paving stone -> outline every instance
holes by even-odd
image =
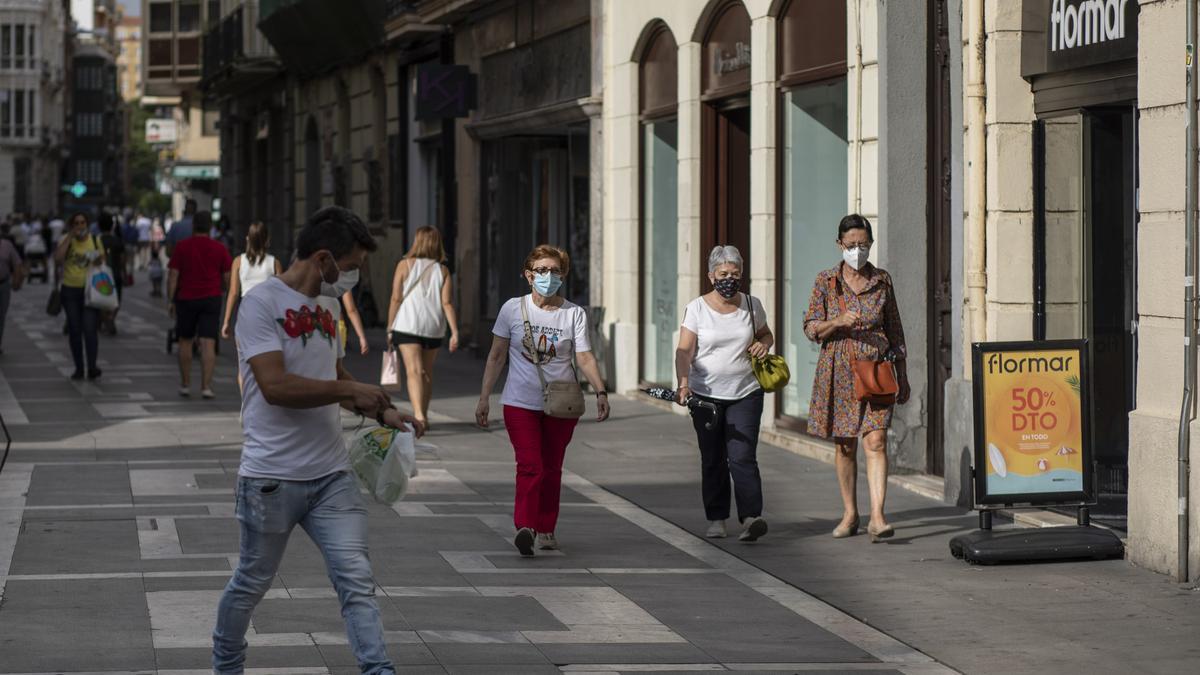
[[[306,633],[323,632],[342,633],[346,629],[337,598],[294,599],[264,599],[254,610],[252,621],[257,633]],[[409,630],[409,625],[400,611],[385,597],[378,597],[377,601],[385,630],[392,631]]]
[[[398,598],[394,601],[414,630],[461,630],[474,631],[505,630],[509,631],[536,630],[565,631],[568,627],[560,622],[533,598],[525,597],[497,598],[464,596],[439,598],[421,597]]]
[[[84,521],[89,520],[117,520],[134,519],[140,516],[153,517],[151,516],[167,517],[179,515],[208,515],[208,507],[198,506],[161,506],[159,507],[144,507],[106,508],[102,509],[64,508],[25,510],[23,514],[24,521],[59,520]]]
[[[181,518],[174,521],[183,554],[204,553],[238,553],[240,546],[239,538],[240,534],[239,525],[235,517],[209,517],[207,518]]]
[[[525,664],[489,665],[450,665],[445,667],[447,673],[451,675],[555,675],[562,673],[558,667],[541,663],[529,663]]]
[[[694,645],[687,644],[561,644],[538,644],[537,646],[553,664],[589,664],[650,663],[655,664],[714,663],[713,657]]]
[[[201,489],[209,489],[224,488],[228,489],[232,492],[236,486],[237,482],[237,475],[221,474],[200,473],[195,476],[196,485]]]
[[[226,557],[214,557],[212,558],[182,558],[142,559],[140,565],[141,569],[146,572],[178,572],[201,571],[230,571],[230,566]]]
[[[149,577],[144,579],[145,590],[147,593],[161,591],[215,590],[219,591],[224,589],[228,582],[230,577],[225,575],[222,576],[193,576]]]
[[[442,665],[448,668],[457,665],[475,665],[500,666],[518,664],[549,664],[549,662],[537,648],[532,645],[494,644],[442,644],[429,644],[430,650]]]
[[[320,651],[315,646],[251,646],[247,651],[246,668],[293,667],[313,667],[326,665]],[[212,661],[212,648],[166,648],[154,650],[158,669],[211,669]]]
[[[387,643],[387,651],[390,658],[396,666],[405,666],[404,673],[410,672],[408,666],[437,665],[437,660],[429,649],[423,644],[405,644]],[[320,645],[319,649],[327,666],[356,666],[357,662],[349,645]],[[392,630],[391,626],[387,626],[387,630]],[[353,672],[358,673],[357,669]]]
[[[10,570],[12,574],[49,574],[127,572],[139,570],[141,560],[135,519],[117,520],[39,520],[23,522]]]
[[[531,579],[526,575],[506,573],[469,573],[461,576],[469,583],[475,586],[512,586],[519,587],[534,584],[538,586],[604,586],[608,585],[603,579],[591,574],[567,574],[555,573],[551,570],[545,570]]]
[[[39,465],[34,468],[26,501],[26,506],[53,506],[77,504],[125,504],[131,502],[130,479],[126,465],[119,463],[96,463],[83,467],[76,465]]]
[[[134,670],[155,667],[148,612],[142,592],[142,579],[92,579],[84,580],[28,581],[9,580],[5,587],[0,622],[0,672],[43,672],[57,670],[78,670],[80,666],[102,670]]]

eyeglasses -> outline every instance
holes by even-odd
[[[538,275],[543,275],[548,273],[561,275],[561,268],[541,267],[533,268],[531,271]]]
[[[857,244],[852,244],[844,243],[843,246],[848,250],[854,250],[856,249],[864,251],[870,251],[871,244],[867,243]]]

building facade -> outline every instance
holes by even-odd
[[[117,60],[120,93],[122,100],[128,103],[135,103],[142,98],[142,21],[140,16],[126,16],[121,18],[116,34],[119,52]]]
[[[180,215],[186,198],[195,198],[203,209],[213,209],[212,199],[217,196],[220,176],[219,113],[214,103],[206,103],[199,87],[202,74],[202,40],[205,30],[219,20],[221,15],[221,0],[142,0],[143,105],[152,109],[155,117],[174,120],[175,138],[159,144],[163,187],[173,193],[173,204],[176,215]]]
[[[1186,197],[1186,63],[1186,2],[1033,2],[1002,4],[964,3],[961,117],[966,131],[963,139],[962,228],[956,230],[955,250],[962,251],[963,310],[954,350],[966,364],[971,342],[1063,338],[1089,340],[1093,381],[1092,440],[1096,452],[1097,518],[1127,531],[1130,561],[1179,578],[1195,578],[1200,568],[1200,506],[1179,487],[1180,475],[1200,454],[1180,440],[1185,344],[1196,342],[1195,329],[1185,330],[1185,214],[1197,208]],[[949,475],[961,473],[971,442],[970,427],[948,425],[944,438],[959,466],[947,475],[947,497],[967,501],[969,487]],[[960,418],[970,420],[970,368],[956,372],[946,391]],[[1183,422],[1194,439],[1198,426],[1185,411]],[[1200,482],[1192,471],[1189,494],[1196,495]]]
[[[76,41],[72,61],[71,126],[72,130],[65,183],[76,189],[65,197],[65,209],[93,212],[100,208],[122,204],[124,176],[121,150],[124,142],[124,118],[117,87],[117,70],[115,60],[106,46],[94,40],[83,38]]]
[[[0,214],[18,213],[49,214],[57,211],[60,204],[60,169],[67,142],[65,108],[68,99],[65,84],[67,69],[65,44],[68,18],[61,3],[48,0],[28,0],[24,2],[8,2],[0,7]]]
[[[870,218],[875,228],[874,262],[892,273],[905,326],[914,403],[898,410],[891,433],[891,455],[902,469],[942,474],[940,443],[941,393],[948,368],[948,349],[930,349],[949,328],[949,110],[950,77],[946,3],[730,0],[629,3],[605,2],[604,57],[605,180],[603,282],[606,332],[612,343],[610,386],[629,392],[644,384],[674,385],[674,353],[683,306],[708,288],[706,258],[714,244],[734,244],[746,259],[746,290],[765,303],[778,347],[793,369],[791,385],[768,400],[764,420],[769,439],[810,455],[832,458],[832,446],[804,433],[818,348],[803,335],[803,320],[816,275],[841,261],[835,244],[840,217],[856,211]]]
[[[488,348],[491,323],[504,299],[520,291],[519,269],[526,251],[543,240],[570,249],[575,263],[566,289],[572,300],[599,308],[599,219],[601,162],[598,2],[580,0],[546,3],[529,0],[394,3],[363,0],[332,5],[314,0],[291,3],[234,3],[259,15],[258,24],[274,55],[252,66],[248,55],[240,77],[261,77],[251,89],[230,78],[214,77],[212,91],[222,90],[222,113],[236,118],[222,129],[223,169],[241,177],[223,189],[226,200],[252,194],[238,203],[239,219],[290,218],[294,228],[322,205],[344,204],[364,216],[381,243],[360,286],[360,303],[368,318],[386,319],[394,267],[420,226],[440,227],[450,254],[464,340]],[[292,180],[278,185],[276,166],[291,172]]]

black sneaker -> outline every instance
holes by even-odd
[[[75,381],[79,381],[84,379],[84,374],[82,370],[77,370],[71,374],[70,379]]]
[[[523,557],[534,557],[534,552],[535,532],[529,528],[519,528],[514,539],[514,544]]]
[[[89,371],[88,376],[87,376],[89,380],[95,380],[101,377],[102,373],[101,369],[96,368]]]

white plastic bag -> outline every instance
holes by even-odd
[[[412,433],[384,427],[372,427],[355,432],[349,447],[350,462],[361,484],[377,502],[390,505],[403,498],[407,492],[409,478],[417,476],[415,444]]]
[[[85,305],[90,308],[105,311],[110,311],[118,308],[119,302],[112,270],[106,265],[90,268],[88,275],[85,296]]]

